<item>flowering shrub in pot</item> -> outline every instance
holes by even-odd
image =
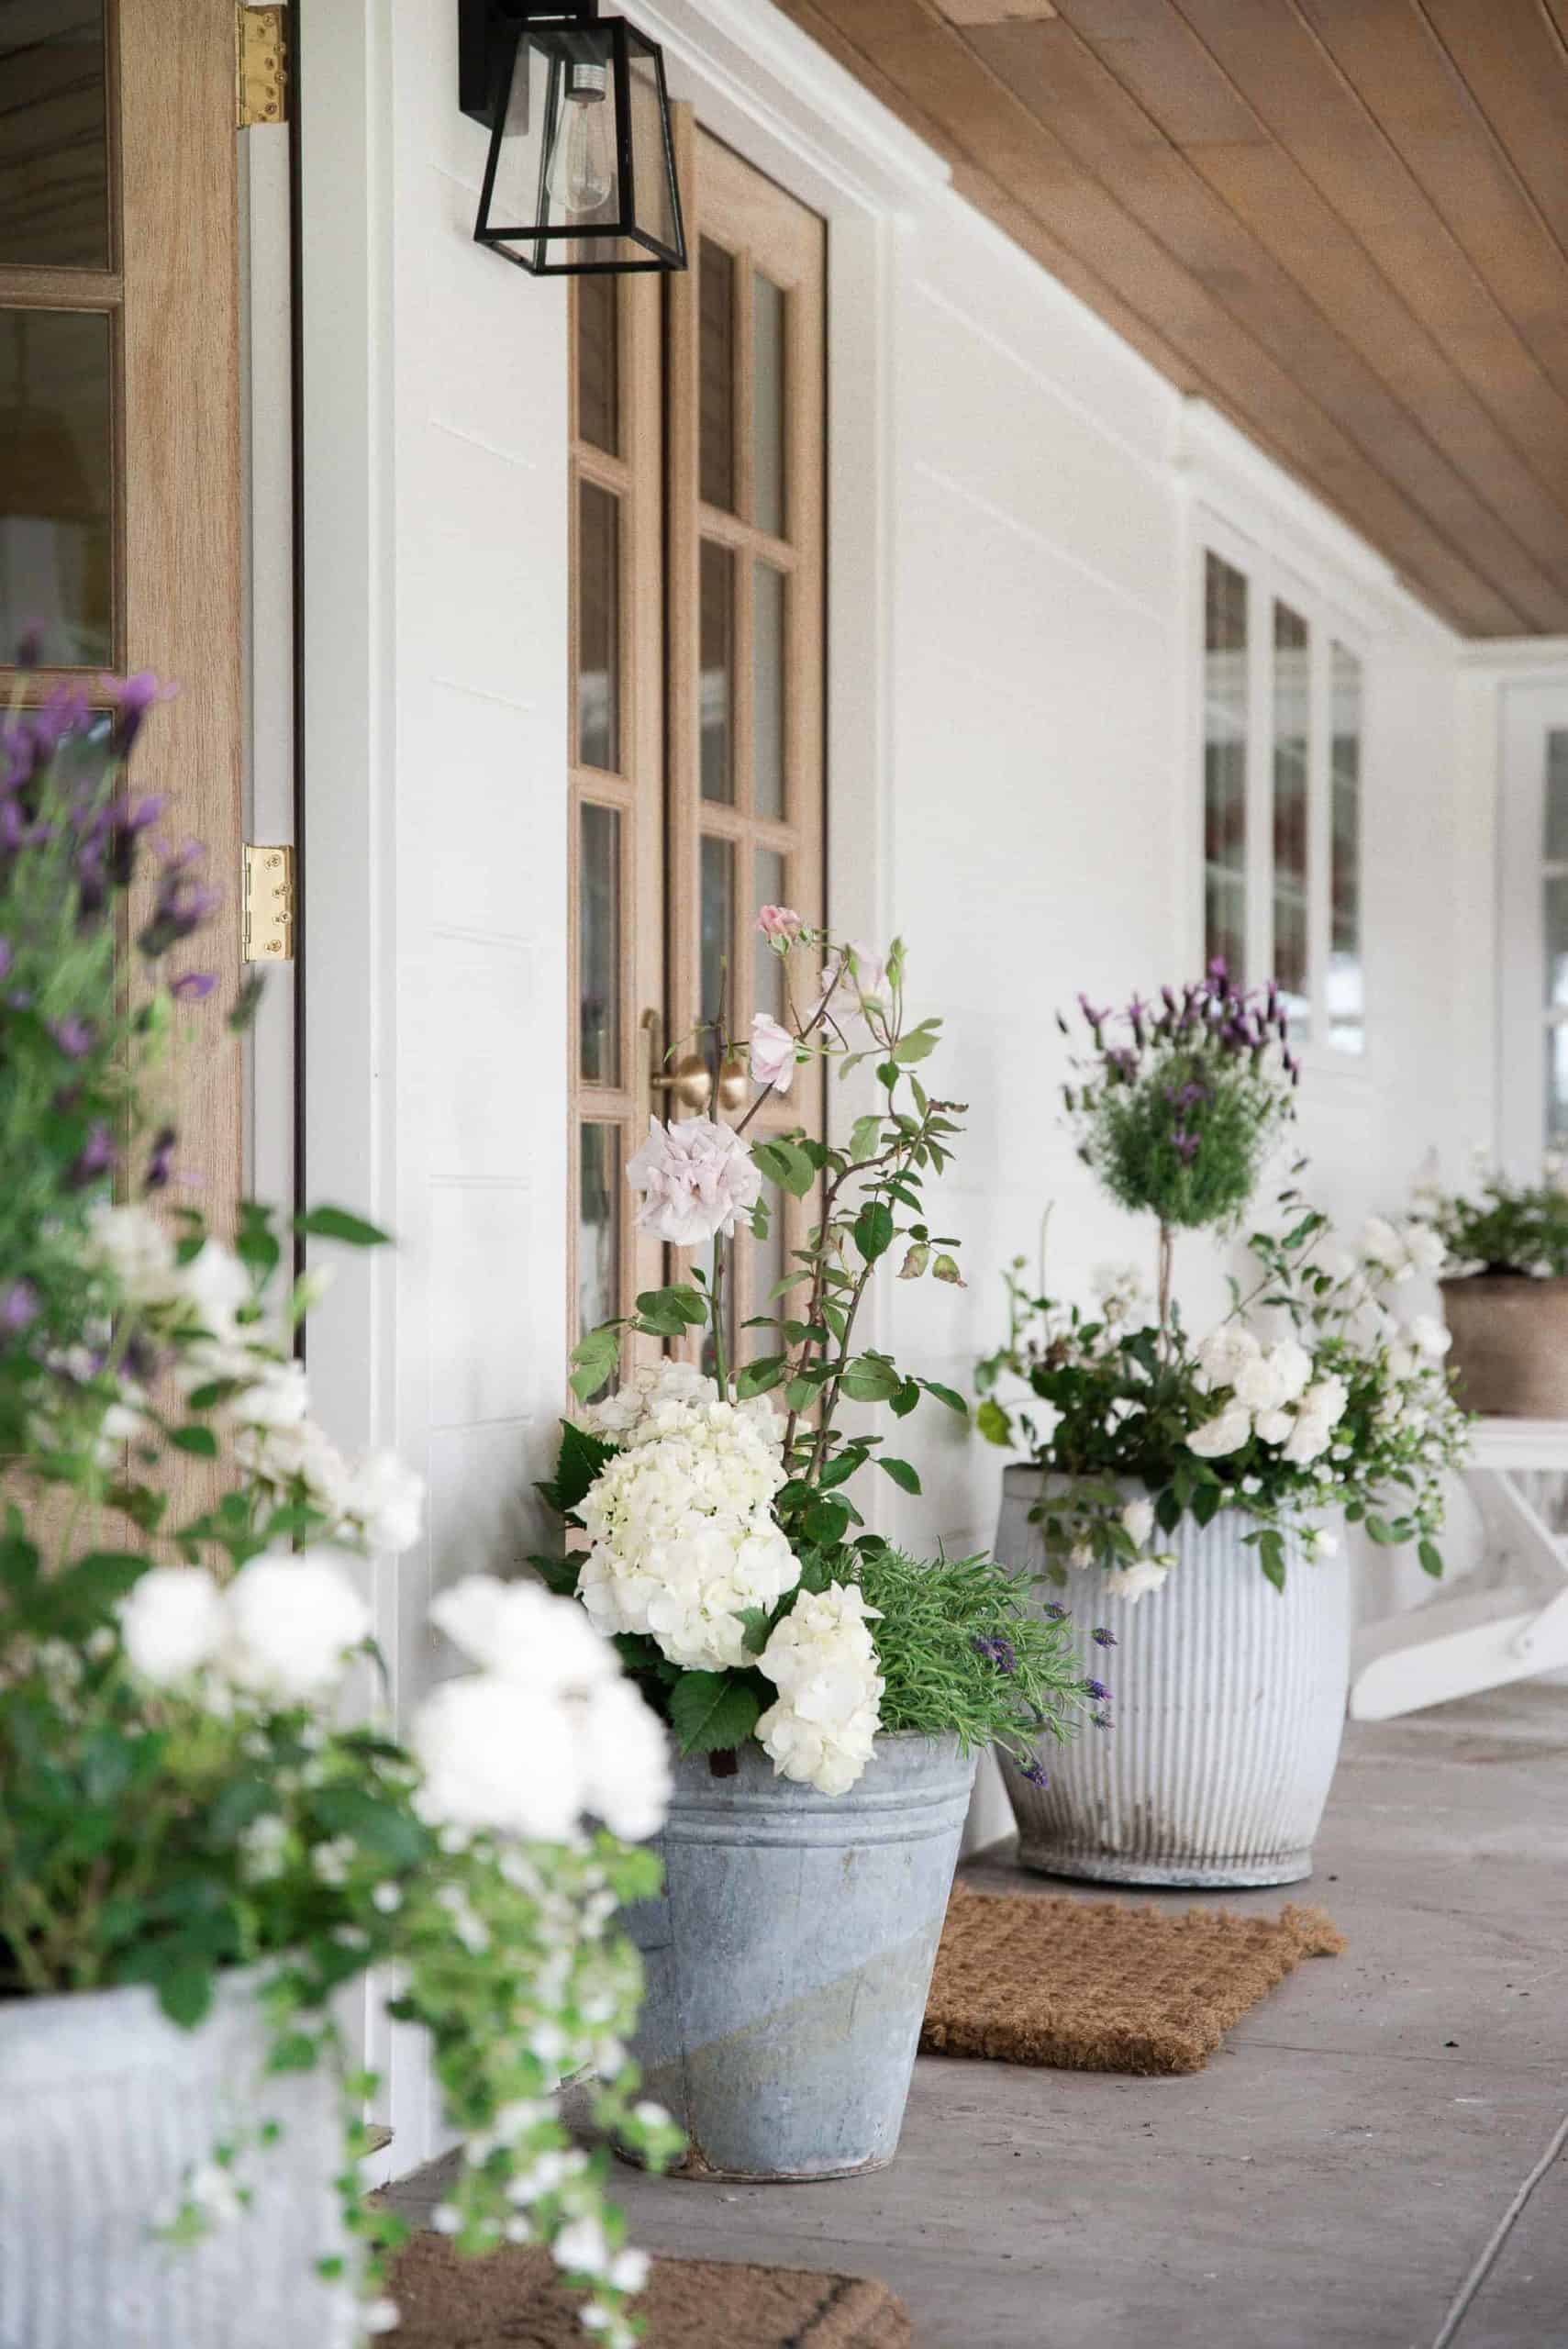
[[[846,1405],[882,1405],[896,1424],[928,1399],[963,1417],[962,1397],[855,1341],[862,1304],[879,1265],[896,1260],[901,1279],[959,1280],[953,1242],[930,1229],[924,1193],[946,1164],[958,1127],[956,1106],[929,1095],[917,1073],[937,1045],[940,1022],[906,1019],[901,946],[882,962],[809,930],[787,908],[766,907],[761,926],[785,964],[791,1025],[759,1019],[747,1043],[758,1100],[733,1129],[702,1119],[652,1130],[628,1170],[643,1226],[677,1247],[713,1246],[688,1281],[641,1296],[631,1327],[651,1339],[705,1330],[713,1375],[679,1359],[639,1370],[566,1428],[551,1497],[577,1542],[564,1558],[535,1561],[556,1589],[577,1597],[672,1729],[680,1756],[663,1850],[667,1893],[636,1920],[650,1963],[649,2010],[636,2049],[689,2134],[688,2175],[823,2176],[877,2165],[894,2153],[977,1748],[1000,1742],[1033,1769],[1040,1737],[1062,1738],[1099,1686],[1072,1660],[1064,1626],[1038,1616],[1018,1577],[988,1558],[917,1563],[866,1530],[856,1497],[870,1473],[917,1494],[917,1472]],[[735,1233],[765,1231],[776,1190],[821,1200],[748,1361],[728,1361],[725,1295]],[[746,1142],[755,1106],[819,1061],[873,1067],[882,1099],[839,1146],[800,1132]],[[611,1324],[579,1348],[574,1383],[585,1401],[613,1377],[626,1330]],[[796,1009],[795,967],[808,958],[816,976]]]
[[[1494,1417],[1568,1418],[1568,1195],[1562,1163],[1549,1159],[1539,1184],[1521,1185],[1483,1166],[1467,1192],[1447,1192],[1434,1178],[1418,1185],[1411,1207],[1426,1253],[1423,1270],[1440,1270],[1440,1292],[1454,1345],[1450,1368],[1458,1397],[1469,1410]]]
[[[1273,996],[1240,997],[1218,969],[1199,987],[1165,991],[1160,1009],[1088,1014],[1096,1061],[1067,1087],[1090,1164],[1116,1168],[1115,1196],[1159,1219],[1160,1298],[1151,1310],[1135,1273],[1109,1276],[1089,1310],[1028,1290],[1019,1262],[1009,1274],[1006,1341],[978,1367],[981,1432],[1006,1448],[1025,1445],[1035,1465],[1007,1472],[998,1551],[1062,1589],[1082,1571],[1102,1584],[1122,1683],[1140,1709],[1136,1784],[1121,1754],[1073,1753],[1047,1791],[1010,1777],[1027,1858],[1042,1866],[1152,1882],[1283,1882],[1306,1873],[1340,1738],[1347,1664],[1348,1587],[1337,1526],[1342,1518],[1382,1544],[1414,1543],[1428,1572],[1440,1574],[1445,1477],[1462,1460],[1466,1431],[1441,1369],[1447,1332],[1428,1317],[1403,1327],[1390,1300],[1426,1256],[1426,1235],[1371,1224],[1355,1255],[1336,1248],[1328,1222],[1293,1184],[1280,1193],[1270,1226],[1248,1236],[1249,1282],[1231,1281],[1232,1310],[1195,1343],[1170,1291],[1171,1236],[1185,1203],[1222,1233],[1244,1214],[1272,1130],[1283,1126],[1297,1074]],[[1112,1155],[1119,1135],[1148,1138],[1141,1159]],[[1253,1677],[1238,1687],[1229,1666],[1239,1652],[1254,1657]],[[1195,1743],[1185,1724],[1202,1720],[1216,1733]]]
[[[564,2069],[595,2068],[602,2119],[657,2162],[680,2144],[626,2057],[641,1972],[613,1913],[658,1885],[657,1863],[627,1844],[659,1826],[668,1778],[662,1731],[581,1612],[532,1587],[471,1576],[438,1600],[433,1619],[478,1669],[439,1685],[400,1741],[372,1719],[351,1685],[374,1679],[360,1556],[408,1549],[420,1532],[420,1485],[392,1454],[346,1461],[314,1420],[291,1333],[309,1297],[282,1269],[288,1236],[261,1206],[242,1207],[230,1241],[193,1208],[165,1209],[180,1164],[164,1080],[188,1014],[214,982],[185,963],[211,907],[195,851],[162,841],[161,803],[133,795],[124,764],[154,689],[130,680],[106,743],[83,704],[62,696],[0,728],[0,1453],[6,1456],[0,1598],[0,2340],[65,2349],[88,2340],[196,2349],[353,2342],[395,2324],[380,2277],[401,2227],[361,2189],[368,2080],[340,2027],[345,1994],[370,1982],[395,2017],[428,2032],[445,2112],[468,2156],[444,2220],[467,2248],[537,2239],[584,2288],[590,2327],[626,2349],[641,2266],[604,2193],[604,2166],[570,2143],[550,2098]],[[369,1247],[382,1236],[341,1210],[316,1209],[295,1229]],[[147,911],[127,971],[115,948],[132,890]]]

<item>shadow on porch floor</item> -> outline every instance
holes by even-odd
[[[920,2349],[1161,2349],[1173,2343],[1227,2349],[1540,2349],[1568,2341],[1568,2151],[1551,2161],[1517,2212],[1509,2210],[1552,2143],[1568,2105],[1568,1688],[1526,1685],[1384,1726],[1351,1725],[1309,1888],[1225,1896],[1234,1906],[1274,1909],[1288,1896],[1325,1906],[1351,1941],[1343,1960],[1303,1966],[1236,2029],[1205,2072],[1192,2078],[1128,2079],[932,2058],[918,2065],[898,2161],[882,2175],[817,2187],[727,2188],[622,2175],[617,2183],[637,2239],[651,2250],[879,2274],[905,2297]],[[395,2188],[392,2199],[417,2219],[441,2199],[441,2165]],[[1001,1845],[966,1865],[968,1880],[992,1889],[1022,1884]],[[1505,2221],[1508,2228],[1488,2272],[1471,2291],[1475,2266]]]

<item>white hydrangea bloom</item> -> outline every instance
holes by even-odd
[[[784,1480],[779,1442],[757,1413],[726,1402],[667,1400],[655,1403],[628,1435],[626,1448],[607,1464],[583,1504],[582,1518],[591,1543],[580,1575],[579,1594],[597,1629],[607,1633],[635,1632],[652,1636],[669,1659],[690,1670],[737,1667],[747,1662],[741,1612],[753,1607],[770,1609],[799,1579],[797,1564],[772,1514],[772,1501]]]
[[[773,1632],[757,1664],[780,1689],[779,1700],[760,1718],[755,1733],[781,1776],[813,1785],[829,1797],[843,1794],[858,1780],[870,1758],[880,1722],[879,1703],[884,1687],[869,1623],[876,1618],[859,1587],[833,1583],[824,1594],[803,1593]]]
[[[609,1441],[621,1442],[661,1404],[712,1401],[717,1398],[717,1384],[692,1363],[667,1358],[655,1365],[640,1366],[626,1383],[584,1413],[584,1422],[589,1431]]]

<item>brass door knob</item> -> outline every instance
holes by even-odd
[[[750,1079],[747,1065],[737,1058],[725,1061],[719,1074],[718,1094],[720,1106],[725,1111],[734,1113],[746,1106],[750,1090]]]
[[[653,1072],[650,1080],[652,1088],[668,1092],[675,1102],[686,1108],[700,1112],[707,1108],[713,1091],[713,1078],[706,1063],[700,1054],[695,1053],[683,1058],[670,1073]],[[728,1079],[727,1070],[720,1086]]]

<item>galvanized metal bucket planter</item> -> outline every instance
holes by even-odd
[[[754,1742],[740,1750],[735,1776],[714,1776],[706,1755],[681,1759],[667,1825],[657,1845],[667,1871],[663,1897],[628,1912],[627,1922],[644,1955],[649,1988],[633,2051],[655,2096],[688,2132],[687,2176],[773,2180],[823,2179],[885,2165],[896,2150],[928,1990],[973,1783],[975,1758],[961,1756],[955,1739],[883,1736],[860,1782],[837,1798],[774,1776],[772,1763]]]
[[[1178,1560],[1162,1589],[1131,1603],[1105,1596],[1100,1568],[1075,1573],[1068,1590],[1039,1586],[1041,1604],[1056,1598],[1069,1605],[1084,1671],[1112,1686],[1114,1727],[1103,1731],[1088,1725],[1070,1745],[1041,1745],[1050,1787],[1036,1788],[1004,1757],[1004,1776],[1018,1829],[1020,1864],[1045,1873],[1146,1886],[1226,1887],[1285,1884],[1306,1878],[1342,1738],[1349,1670],[1350,1589],[1345,1556],[1316,1562],[1287,1542],[1285,1591],[1266,1582],[1239,1512],[1224,1512],[1206,1530],[1184,1519],[1173,1542]],[[1044,1482],[1039,1471],[1013,1467],[1005,1474],[996,1555],[1010,1565],[1039,1573],[1045,1560],[1039,1529],[1028,1521]],[[1107,1653],[1091,1642],[1095,1623],[1111,1629],[1118,1643]]]
[[[1568,1278],[1479,1275],[1444,1280],[1440,1285],[1445,1317],[1453,1340],[1448,1368],[1456,1396],[1464,1408],[1487,1416],[1551,1419],[1568,1418]]]
[[[263,2079],[266,2047],[250,1976],[225,1982],[209,2021],[192,2033],[168,2023],[145,1988],[0,2000],[0,2343],[7,2349],[349,2349],[359,2332],[354,2294],[318,2277],[317,2260],[345,2250],[333,2180],[342,2160],[338,2085],[326,2070]],[[190,2248],[174,2249],[154,2238],[177,2210],[192,2166],[210,2162],[217,2143],[275,2117],[286,2133],[276,2146],[244,2154],[234,2175],[252,2190],[252,2203]]]

